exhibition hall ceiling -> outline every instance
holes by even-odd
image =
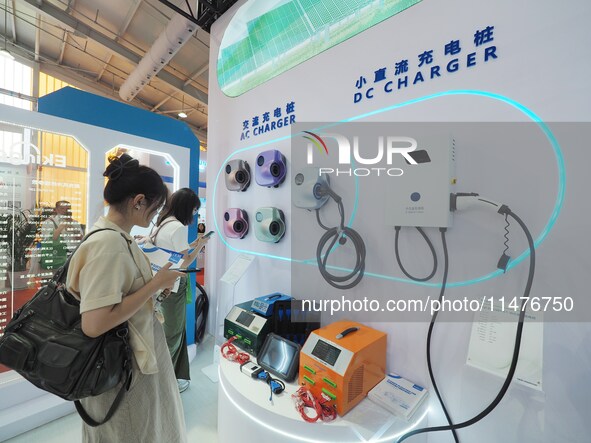
[[[182,110],[187,116],[185,120],[206,147],[207,141],[209,46],[209,28],[214,21],[237,0],[172,0],[168,2],[157,0],[0,0],[0,27],[2,34],[1,44],[18,59],[38,62],[41,70],[82,89],[121,101],[119,89],[164,31],[172,18],[178,14],[170,6],[179,8],[195,17],[200,25],[158,74],[150,79],[129,103],[135,106],[175,118]]]

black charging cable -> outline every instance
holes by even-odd
[[[204,337],[206,330],[208,316],[209,310],[209,299],[207,293],[203,287],[196,281],[196,288],[198,292],[195,302],[195,339],[196,343],[201,343]]]
[[[433,314],[430,323],[427,336],[426,351],[426,355],[429,375],[432,385],[443,411],[449,425],[453,427],[453,422],[444,402],[438,387],[436,381],[432,366],[431,353],[431,342],[435,324],[439,311],[437,309]],[[447,230],[446,228],[440,228],[444,259],[444,267],[443,276],[439,298],[439,306],[441,306],[445,291],[447,282],[449,267],[449,258],[447,244],[445,235]],[[459,438],[455,429],[451,428],[455,443],[459,443]]]
[[[431,360],[431,342],[434,325],[439,311],[438,310],[433,313],[430,323],[427,336],[426,353],[428,369],[430,380],[439,402],[449,425],[453,425],[453,422],[440,393],[433,372]],[[429,247],[433,258],[433,268],[431,274],[423,278],[418,278],[413,276],[405,270],[401,262],[398,243],[401,226],[396,226],[395,243],[395,253],[398,264],[403,273],[411,280],[422,282],[430,280],[435,275],[438,265],[437,257],[434,246],[423,230],[419,227],[415,227],[425,240]],[[444,254],[444,271],[439,298],[440,306],[445,292],[448,275],[449,266],[449,262],[447,246],[445,235],[447,228],[440,228]],[[460,443],[455,429],[452,429],[455,443]]]
[[[319,195],[329,195],[337,204],[340,217],[340,221],[339,226],[330,228],[324,225],[320,219],[319,209],[316,209],[316,216],[319,226],[326,231],[320,240],[317,248],[316,255],[319,270],[324,279],[333,287],[344,290],[353,288],[360,282],[363,277],[365,269],[366,248],[362,237],[353,229],[345,226],[345,215],[341,197],[337,194],[328,186],[323,186],[319,191]],[[355,265],[352,271],[344,275],[339,275],[331,274],[327,269],[327,261],[338,240],[339,245],[344,245],[348,239],[351,240],[355,249]]]
[[[487,416],[501,401],[507,392],[514,376],[518,361],[522,337],[527,304],[528,303],[535,271],[535,248],[533,239],[529,230],[523,221],[505,205],[498,205],[492,202],[484,201],[498,208],[497,212],[502,215],[506,215],[512,218],[519,224],[527,239],[530,255],[528,278],[524,291],[524,296],[520,299],[522,300],[518,322],[513,353],[511,364],[504,382],[496,397],[493,400],[482,412],[470,419],[463,422],[446,426],[442,426],[422,428],[411,431],[401,436],[396,443],[400,443],[412,436],[423,433],[453,430],[461,429],[473,425]]]
[[[432,243],[422,228],[416,227],[417,230],[425,240],[430,249],[433,259],[433,268],[431,272],[428,276],[420,278],[412,276],[411,274],[407,272],[402,263],[399,252],[399,235],[401,227],[396,225],[395,230],[395,253],[397,262],[401,270],[405,276],[412,280],[420,282],[424,282],[430,280],[435,274],[437,270],[438,264],[436,253],[434,247]]]

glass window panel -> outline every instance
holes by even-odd
[[[73,161],[66,153],[65,145],[71,145],[73,151],[87,151],[74,138],[4,123],[0,127],[0,336],[12,314],[31,298],[42,284],[53,274],[61,259],[77,246],[86,227],[88,168],[87,162]],[[63,226],[62,230],[54,241],[55,226]],[[0,365],[0,373],[8,370]],[[86,154],[77,157],[87,159]]]

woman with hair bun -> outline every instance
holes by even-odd
[[[97,428],[83,424],[83,442],[170,443],[186,443],[186,433],[182,405],[162,326],[157,320],[154,311],[154,297],[162,291],[170,289],[182,273],[171,270],[169,264],[153,275],[149,260],[129,235],[133,226],[148,227],[160,207],[166,202],[168,190],[157,172],[124,153],[119,157],[110,157],[104,176],[109,179],[104,189],[104,199],[109,206],[107,215],[99,218],[90,231],[107,228],[84,241],[72,257],[66,283],[68,290],[79,298],[83,332],[90,337],[97,337],[124,322],[128,322],[130,342],[133,353],[133,373],[131,385],[111,419]],[[82,404],[91,417],[98,421],[103,419],[119,390],[118,386],[100,395],[83,399]]]

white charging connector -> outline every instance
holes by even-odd
[[[256,378],[263,370],[261,367],[250,361],[248,361],[240,366],[240,371],[244,374],[252,378]]]

